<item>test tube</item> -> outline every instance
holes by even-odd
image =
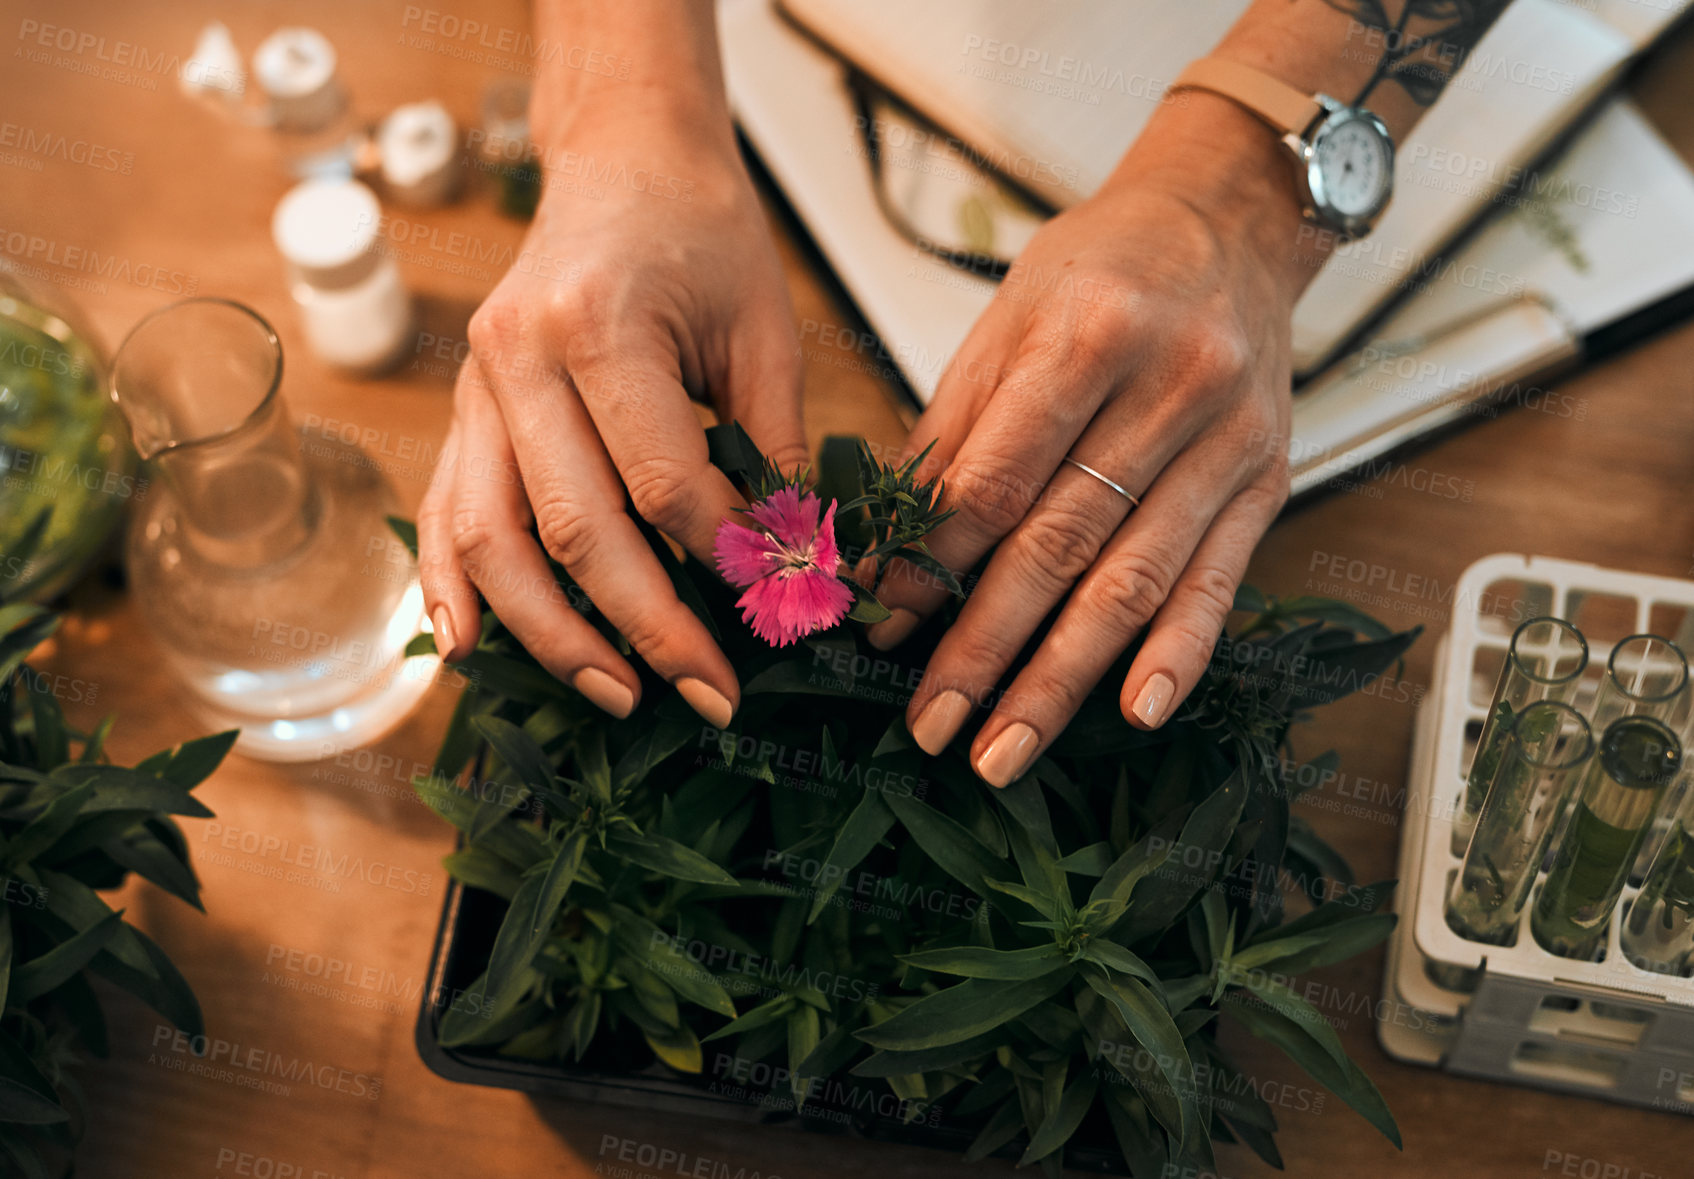
[[[1689,697],[1689,671],[1685,655],[1677,644],[1659,635],[1639,634],[1623,639],[1615,646],[1607,662],[1607,671],[1596,692],[1592,720],[1596,731],[1601,731],[1613,720],[1624,715],[1650,715],[1667,723],[1675,732],[1683,732]],[[1649,830],[1638,853],[1631,874],[1641,880],[1664,837],[1666,829],[1662,823]]]
[[[1556,819],[1594,750],[1594,742],[1588,722],[1569,704],[1539,700],[1520,710],[1506,728],[1497,766],[1461,868],[1449,896],[1446,912],[1447,924],[1464,938],[1495,945],[1510,944],[1548,845]]]
[[[1594,726],[1602,731],[1614,720],[1624,716],[1652,716],[1676,728],[1682,719],[1689,680],[1689,670],[1686,658],[1675,642],[1657,635],[1637,634],[1618,641],[1608,658],[1606,673],[1597,690],[1592,716]]]
[[[1454,855],[1464,855],[1488,790],[1497,775],[1501,745],[1513,718],[1530,704],[1543,699],[1570,704],[1588,662],[1588,647],[1578,628],[1560,619],[1543,616],[1526,620],[1514,632],[1471,764],[1460,810],[1453,828],[1451,849]]]
[[[1603,942],[1610,917],[1665,789],[1681,765],[1681,743],[1661,720],[1641,715],[1617,718],[1605,729],[1533,913],[1531,924],[1536,941],[1551,953],[1592,961]]]
[[[1682,976],[1694,971],[1694,790],[1684,790],[1672,815],[1669,829],[1636,897],[1631,901],[1620,934],[1621,947],[1630,961],[1643,970]]]

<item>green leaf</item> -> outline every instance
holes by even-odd
[[[69,932],[80,932],[107,918],[114,912],[95,891],[71,876],[46,869],[37,869],[35,874],[46,895],[46,912],[60,921]],[[134,972],[158,980],[152,960],[140,931],[124,924],[106,947],[103,953]]]
[[[579,831],[567,836],[550,865],[528,915],[528,926],[531,937],[545,938],[559,914],[581,867],[588,840],[587,833]],[[525,960],[526,966],[533,957],[532,953]],[[520,883],[519,896],[524,892]],[[514,898],[514,909],[518,904]],[[491,953],[491,967],[494,959]]]
[[[923,998],[888,1019],[858,1031],[858,1038],[874,1047],[894,1051],[909,1051],[946,1046],[964,1040],[1011,1020],[1064,987],[1075,973],[1067,966],[1039,978],[1017,981],[970,979]]]
[[[1101,841],[1083,847],[1061,858],[1057,862],[1060,867],[1068,873],[1087,876],[1100,877],[1110,868],[1114,861],[1110,842]]]
[[[10,873],[20,866],[29,863],[61,839],[76,822],[84,806],[94,795],[94,786],[90,784],[68,790],[50,801],[43,811],[16,833],[0,853],[0,872]]]
[[[620,906],[615,906],[614,911],[613,937],[627,954],[655,974],[683,999],[731,1018],[736,1016],[734,1004],[718,980],[707,970],[674,945],[670,937],[651,922]]]
[[[1097,925],[1106,928],[1124,912],[1134,888],[1143,878],[1163,864],[1175,847],[1181,831],[1182,817],[1179,813],[1167,816],[1160,824],[1123,852],[1105,871],[1090,893],[1089,908],[1097,907],[1101,915]]]
[[[886,835],[895,822],[895,816],[877,790],[866,790],[839,829],[818,873],[812,904],[807,919],[808,924],[815,923],[835,894],[845,882],[849,874]]]
[[[1256,940],[1254,944],[1234,954],[1230,964],[1240,970],[1275,970],[1284,974],[1295,974],[1344,960],[1375,946],[1392,932],[1398,918],[1392,914],[1365,914],[1352,919],[1290,936],[1276,936],[1280,931],[1270,931],[1270,936]]]
[[[976,1162],[988,1157],[1012,1141],[1024,1128],[1023,1109],[1015,1096],[1005,1100],[985,1124],[975,1139],[967,1149],[964,1156],[967,1162]]]
[[[880,622],[892,617],[892,612],[872,594],[854,582],[848,580],[847,584],[852,591],[854,600],[847,617],[853,621],[869,624]]]
[[[183,743],[172,752],[169,760],[161,771],[161,776],[185,790],[192,789],[206,779],[221,763],[239,737],[239,729],[233,729]]]
[[[109,916],[47,952],[13,969],[8,1001],[18,1004],[25,1004],[52,991],[86,966],[111,939],[122,924],[122,912],[113,912]]]
[[[613,792],[622,792],[648,780],[650,774],[670,756],[702,735],[701,724],[697,716],[665,715],[662,704],[656,711],[655,720],[620,757],[612,770]]]
[[[701,1045],[692,1029],[681,1023],[670,1035],[660,1036],[644,1031],[643,1036],[656,1055],[666,1064],[680,1072],[696,1075],[702,1071],[703,1057]]]
[[[918,969],[973,978],[1009,980],[1023,980],[1041,978],[1067,964],[1066,960],[1055,944],[1015,950],[1004,950],[967,946],[927,950],[900,955],[899,960]]]
[[[813,1007],[800,1003],[787,1016],[787,1039],[790,1082],[797,1105],[803,1104],[811,1078],[804,1072],[803,1065],[818,1045],[820,1038],[819,1012]]]
[[[53,788],[70,789],[85,785],[93,785],[94,794],[83,806],[84,813],[117,810],[141,810],[199,818],[210,818],[214,814],[190,794],[186,788],[166,778],[123,767],[108,765],[73,765],[60,766],[50,776],[48,782],[32,791],[31,801],[43,801],[59,792]]]
[[[480,716],[471,723],[489,743],[495,752],[523,784],[534,789],[545,789],[553,786],[555,775],[551,761],[531,736],[517,725],[496,716]]]
[[[143,933],[126,923],[115,932],[110,941],[89,964],[90,970],[129,991],[192,1038],[203,1035],[205,1030],[202,1011],[191,987],[162,949]],[[134,969],[113,953],[128,939],[133,939],[140,947],[147,960],[147,970]]]
[[[1083,959],[1117,972],[1142,979],[1157,988],[1161,981],[1155,971],[1138,956],[1120,945],[1104,938],[1095,937],[1089,939],[1084,950]]]
[[[479,647],[454,665],[483,691],[531,705],[540,705],[556,700],[574,700],[579,694],[538,666]]]
[[[1398,1148],[1402,1147],[1401,1136],[1393,1117],[1375,1086],[1355,1063],[1345,1058],[1339,1063],[1297,1023],[1272,1010],[1268,1010],[1234,993],[1224,995],[1223,1006],[1250,1032],[1279,1048],[1315,1079],[1332,1091],[1374,1126]]]
[[[1248,792],[1239,766],[1220,787],[1195,807],[1184,824],[1176,846],[1167,849],[1159,865],[1138,882],[1120,929],[1114,929],[1123,943],[1132,944],[1151,933],[1162,931],[1215,877],[1222,866],[1223,853],[1239,820]]]
[[[1075,1132],[1094,1101],[1098,1088],[1098,1081],[1086,1072],[1066,1087],[1060,1100],[1048,1107],[1046,1117],[1033,1136],[1018,1165],[1023,1166],[1059,1151]]]
[[[11,1035],[0,1031],[0,1121],[33,1125],[45,1125],[67,1121],[70,1114],[60,1103],[51,1085],[35,1065],[26,1051]]]
[[[547,936],[548,928],[535,929],[535,920],[544,900],[544,891],[555,882],[555,875],[560,869],[561,857],[556,857],[546,874],[534,873],[527,875],[503,918],[491,950],[485,976],[484,996],[496,1011],[508,1009],[528,983],[534,960]],[[548,927],[555,910],[548,910]]]
[[[791,995],[782,994],[756,1006],[704,1037],[702,1042],[709,1042],[722,1038],[746,1034],[768,1025],[783,1021],[798,1001]]]
[[[204,911],[199,892],[199,883],[185,855],[180,855],[144,823],[135,825],[121,836],[106,841],[99,846],[115,863],[137,874],[200,911]]]
[[[1238,976],[1245,988],[1280,1016],[1296,1026],[1331,1057],[1338,1066],[1346,1066],[1348,1059],[1334,1028],[1314,1006],[1277,981],[1261,974]],[[1237,1011],[1246,1004],[1243,1000],[1237,1004]]]
[[[1004,1043],[1004,1033],[997,1029],[940,1047],[905,1051],[877,1051],[852,1069],[854,1075],[869,1077],[892,1077],[953,1069],[977,1060],[992,1053]]]
[[[990,896],[989,880],[1010,878],[1013,866],[996,856],[967,829],[922,800],[896,791],[885,794],[885,801],[926,855],[953,878],[983,897]]]
[[[0,1129],[0,1156],[10,1160],[14,1169],[7,1174],[15,1174],[18,1179],[55,1179],[46,1162],[30,1139],[23,1134]]]
[[[1103,1103],[1124,1159],[1135,1176],[1163,1176],[1169,1173],[1169,1155],[1166,1143],[1158,1131],[1149,1125],[1145,1104],[1140,1097],[1121,1086],[1108,1084]]]
[[[654,834],[634,834],[623,828],[614,828],[607,834],[607,846],[610,851],[634,864],[676,879],[714,885],[735,885],[735,878],[701,854],[668,837]]]
[[[1185,1142],[1193,1133],[1205,1131],[1196,1104],[1192,1065],[1181,1033],[1157,997],[1145,984],[1132,977],[1112,977],[1096,970],[1084,970],[1083,976],[1089,987],[1114,1008],[1137,1043],[1147,1050],[1169,1093],[1174,1094],[1181,1113],[1181,1137]]]
[[[465,885],[481,889],[511,901],[521,885],[522,877],[511,865],[485,848],[479,847],[464,847],[443,858],[443,865],[454,879]]]
[[[66,762],[69,757],[69,742],[62,710],[50,691],[32,680],[29,684],[29,697],[33,721],[37,769],[49,770]]]
[[[1313,708],[1367,687],[1399,659],[1421,634],[1421,627],[1385,637],[1322,650],[1308,650],[1289,674],[1290,704],[1297,708]]]

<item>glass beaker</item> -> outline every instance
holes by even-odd
[[[113,359],[111,394],[129,422],[136,449],[158,477],[130,532],[127,550],[130,585],[165,658],[191,690],[197,710],[209,724],[243,730],[237,749],[251,756],[284,761],[314,760],[376,739],[402,720],[427,687],[436,665],[433,657],[406,660],[403,650],[424,619],[417,565],[385,523],[396,504],[385,477],[357,448],[316,434],[304,439],[293,429],[279,390],[283,353],[267,321],[240,303],[197,297],[156,310],[133,328]]]
[[[1566,621],[1544,616],[1526,620],[1514,632],[1472,760],[1459,814],[1455,818],[1450,847],[1454,855],[1464,855],[1489,788],[1497,773],[1502,743],[1514,717],[1530,704],[1540,700],[1571,703],[1588,661],[1588,644],[1578,629]]]
[[[1536,941],[1551,953],[1592,961],[1603,943],[1609,921],[1666,786],[1673,780],[1681,764],[1681,742],[1663,722],[1649,716],[1626,716],[1613,721],[1604,732],[1535,907],[1530,921]]]
[[[1620,930],[1620,944],[1627,958],[1640,969],[1675,975],[1687,975],[1694,967],[1694,790],[1684,790],[1672,815],[1669,829],[1648,871],[1640,892],[1631,902]]]
[[[1490,786],[1463,863],[1449,896],[1446,913],[1448,925],[1465,938],[1497,945],[1510,944],[1543,859],[1557,818],[1594,749],[1590,726],[1574,708],[1561,702],[1532,702],[1512,719],[1501,748],[1495,778]]]

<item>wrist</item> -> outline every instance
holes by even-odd
[[[1291,154],[1276,131],[1230,99],[1204,90],[1185,90],[1168,97],[1103,187],[1103,195],[1117,187],[1162,188],[1197,210],[1229,248],[1247,251],[1288,293],[1291,303],[1311,280],[1329,253],[1333,235],[1322,233],[1304,213]]]
[[[537,33],[556,50],[544,56],[537,73],[530,105],[531,138],[542,147],[563,147],[604,128],[639,145],[643,139],[693,139],[717,150],[736,150],[717,42],[715,6],[694,0],[556,0],[537,0]]]

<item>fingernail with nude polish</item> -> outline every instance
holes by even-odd
[[[453,650],[453,638],[450,625],[449,614],[444,606],[437,606],[431,617],[436,649],[444,657]]]
[[[916,613],[904,607],[896,607],[891,610],[889,618],[869,628],[867,638],[873,646],[880,650],[889,650],[903,641],[915,630],[920,620]]]
[[[573,687],[585,697],[601,709],[617,718],[625,718],[632,712],[635,702],[634,693],[625,685],[609,674],[597,668],[583,668],[571,680]]]
[[[1174,682],[1163,673],[1155,673],[1145,683],[1133,707],[1134,714],[1150,727],[1157,727],[1163,720],[1174,693]]]
[[[932,756],[940,754],[952,740],[972,711],[972,701],[955,690],[944,690],[926,704],[910,727],[911,734],[919,747]]]
[[[1007,786],[1021,776],[1034,758],[1039,742],[1038,734],[1026,723],[1018,722],[1009,726],[997,736],[979,758],[975,767],[979,776],[996,788]]]
[[[700,679],[693,677],[681,677],[675,681],[675,687],[689,705],[708,722],[720,729],[727,727],[733,716],[734,706],[727,697]]]

